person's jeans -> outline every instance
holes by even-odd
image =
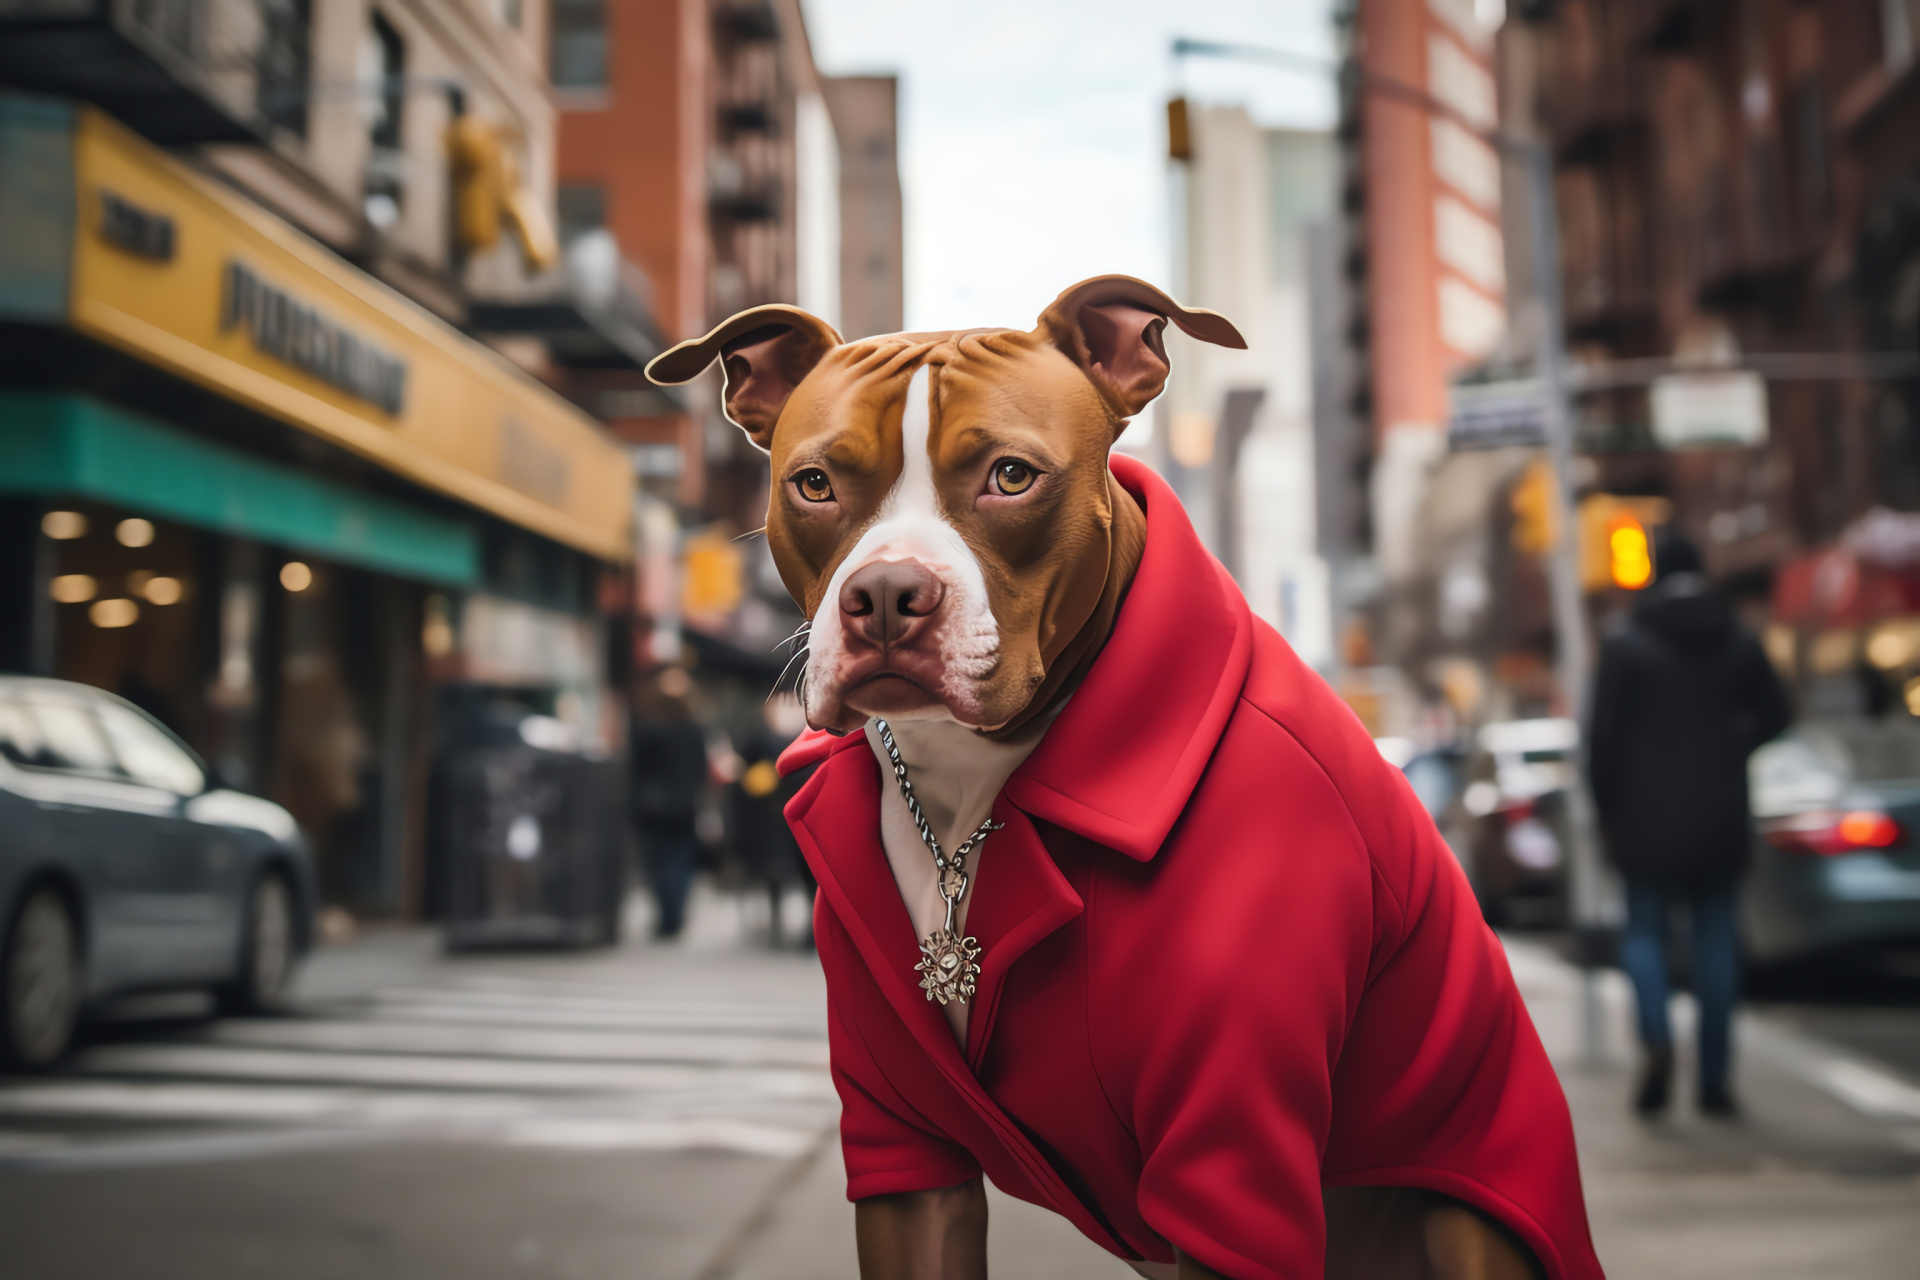
[[[692,829],[643,827],[643,842],[651,886],[658,909],[657,930],[661,937],[676,937],[683,928],[692,875],[698,852],[697,836]]]
[[[1667,949],[1669,911],[1678,904],[1689,908],[1693,954],[1693,986],[1699,1012],[1699,1073],[1702,1089],[1725,1088],[1731,1060],[1731,1021],[1740,979],[1734,887],[1693,892],[1641,882],[1627,882],[1627,922],[1621,946],[1621,962],[1634,987],[1641,1042],[1650,1049],[1672,1048],[1672,1037],[1668,1014],[1669,980]]]

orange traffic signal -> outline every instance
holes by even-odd
[[[1654,570],[1648,533],[1642,523],[1630,515],[1621,512],[1609,525],[1607,541],[1610,579],[1615,586],[1630,590],[1642,590],[1652,581]]]
[[[1558,485],[1552,465],[1543,459],[1536,459],[1526,469],[1513,487],[1510,497],[1511,524],[1510,539],[1516,549],[1529,554],[1546,554],[1557,543],[1559,535],[1554,511]]]

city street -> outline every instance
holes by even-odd
[[[429,930],[378,932],[320,952],[304,976],[297,1017],[209,1022],[191,1000],[151,998],[95,1032],[61,1074],[0,1083],[0,1229],[6,1274],[29,1280],[138,1274],[151,1277],[637,1277],[821,1280],[853,1274],[851,1211],[842,1198],[818,969],[808,954],[769,951],[734,901],[703,892],[689,936],[672,947],[635,941],[611,952],[443,956]],[[1920,1007],[1780,1005],[1748,1016],[1742,1027],[1740,1081],[1749,1116],[1737,1125],[1703,1123],[1686,1106],[1661,1126],[1630,1121],[1626,988],[1616,974],[1602,979],[1609,1060],[1589,1068],[1580,1057],[1580,977],[1535,942],[1510,945],[1516,975],[1564,1077],[1576,1116],[1598,1249],[1612,1275],[1667,1280],[1709,1276],[1878,1278],[1910,1275],[1920,1229]],[[1122,1277],[1131,1274],[1049,1215],[995,1195],[992,1262],[995,1277]],[[645,906],[635,903],[631,936],[644,937]]]

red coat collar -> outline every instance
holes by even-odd
[[[1143,558],[1111,636],[1086,678],[1038,747],[1006,785],[1003,796],[1027,813],[1142,861],[1151,859],[1184,808],[1228,720],[1252,660],[1251,615],[1236,585],[1203,546],[1169,486],[1145,464],[1117,453],[1110,462],[1115,476],[1147,513],[1147,534]],[[864,743],[864,737],[812,731],[795,740],[778,762],[783,773],[793,771]]]

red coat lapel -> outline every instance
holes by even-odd
[[[982,859],[979,886],[967,917],[967,930],[982,944],[981,977],[969,1017],[967,1064],[977,1072],[990,1035],[1006,977],[1012,966],[1039,942],[1080,914],[1085,904],[1064,877],[1027,816],[1003,798],[995,804],[994,817],[1005,825],[991,836]]]
[[[860,750],[835,750],[786,808],[786,817],[825,896],[843,923],[883,992],[926,1051],[947,1073],[969,1076],[946,1021],[913,980],[912,968],[918,957],[918,942],[879,837],[879,771],[861,735],[848,735]]]

